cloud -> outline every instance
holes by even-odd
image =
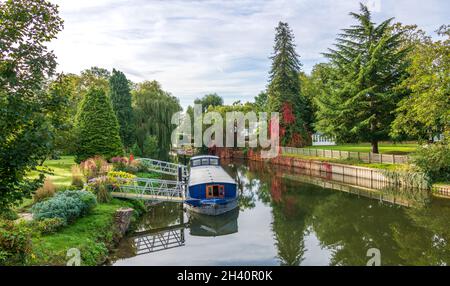
[[[298,52],[305,71],[309,72],[313,65],[324,60],[321,53],[331,46],[338,31],[352,24],[352,19],[347,12],[358,10],[358,0],[344,1],[321,0],[317,1],[284,1],[280,0],[264,1],[180,1],[108,0],[51,0],[60,6],[61,15],[65,21],[65,30],[50,45],[57,55],[60,71],[76,73],[92,66],[121,69],[132,81],[158,80],[164,88],[179,98],[184,108],[195,99],[207,93],[215,92],[224,97],[227,104],[236,100],[249,101],[266,87],[270,65],[269,57],[272,52],[275,27],[279,21],[287,21],[294,31]],[[450,11],[448,1],[415,1],[380,0],[380,12],[373,14],[376,21],[392,17],[409,24],[416,23],[430,33],[444,23]]]

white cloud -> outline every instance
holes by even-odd
[[[280,20],[288,22],[294,31],[298,51],[305,71],[309,72],[314,64],[323,60],[321,53],[331,46],[339,29],[349,26],[353,21],[347,12],[358,10],[358,0],[340,1],[325,0],[317,1],[255,1],[155,1],[133,0],[52,0],[60,6],[61,15],[65,21],[65,29],[51,45],[58,57],[59,70],[76,73],[92,66],[121,69],[132,81],[158,80],[164,88],[179,98],[183,106],[190,104],[194,98],[210,92],[216,92],[224,97],[227,104],[237,100],[246,101],[250,100],[266,87],[274,36],[274,28]],[[431,1],[426,6],[422,0],[411,1],[381,0],[381,12],[373,14],[376,21],[395,16],[399,21],[418,24],[430,33],[447,20],[450,9],[447,1]]]

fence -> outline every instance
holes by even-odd
[[[281,147],[282,154],[295,154],[309,156],[329,158],[336,159],[355,159],[360,160],[366,163],[381,163],[396,164],[400,164],[408,162],[408,156],[403,155],[383,154],[379,154],[364,152],[355,152],[336,150],[328,150],[308,148]]]

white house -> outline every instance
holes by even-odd
[[[335,138],[326,136],[319,132],[318,132],[312,135],[312,145],[315,146],[325,146],[336,145],[335,140]]]

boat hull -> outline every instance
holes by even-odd
[[[223,214],[233,210],[237,208],[238,206],[238,201],[237,199],[222,205],[220,204],[211,204],[196,206],[186,203],[185,204],[187,210],[193,212],[206,215],[215,216]]]

